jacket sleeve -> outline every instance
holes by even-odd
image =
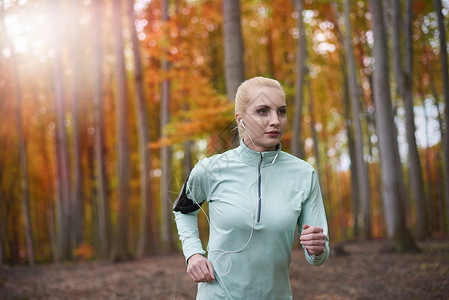
[[[317,226],[323,228],[323,232],[325,235],[325,247],[324,252],[317,256],[311,255],[303,246],[304,250],[306,259],[309,263],[313,265],[318,266],[322,264],[328,259],[330,252],[329,242],[328,229],[324,206],[321,191],[316,173],[313,170],[311,178],[311,185],[310,192],[307,198],[303,201],[302,206],[301,214],[298,222],[298,226],[299,234],[301,234],[303,224],[307,224],[310,226]]]
[[[187,261],[193,254],[199,253],[203,255],[205,254],[199,235],[197,215],[203,202],[207,199],[207,193],[208,187],[207,176],[205,176],[205,170],[199,162],[193,169],[189,177],[184,184],[176,201],[173,209],[179,237],[182,244],[183,253]]]

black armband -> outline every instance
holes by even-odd
[[[201,206],[204,201],[200,203],[195,202],[188,198],[186,194],[186,188],[188,177],[182,187],[181,191],[176,200],[173,207],[173,211],[180,212],[184,214],[185,214],[198,210]]]

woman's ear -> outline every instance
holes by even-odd
[[[236,113],[235,115],[235,119],[237,123],[238,126],[242,126],[242,119],[239,113]]]

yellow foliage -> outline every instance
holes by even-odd
[[[79,247],[74,250],[74,253],[77,259],[80,260],[90,260],[95,254],[95,248],[87,242],[83,242]]]

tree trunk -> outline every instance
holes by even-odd
[[[376,109],[376,121],[381,161],[383,186],[383,199],[387,230],[388,241],[387,246],[393,251],[399,252],[416,251],[417,248],[412,238],[406,228],[404,209],[403,204],[405,192],[400,181],[400,172],[397,161],[399,157],[398,142],[395,133],[395,125],[393,117],[393,110],[391,101],[388,63],[387,38],[383,14],[382,2],[375,0],[369,0],[372,13],[372,25],[374,36],[374,42],[373,53],[375,60],[374,85],[374,97]]]
[[[370,208],[371,200],[368,168],[364,158],[364,145],[362,125],[360,118],[363,113],[363,111],[360,100],[359,86],[357,82],[357,74],[354,56],[352,49],[351,26],[349,8],[349,0],[345,0],[345,22],[346,26],[344,42],[345,48],[349,86],[349,97],[351,102],[353,127],[355,132],[354,138],[355,154],[358,179],[358,183],[360,194],[359,196],[361,209],[360,213],[357,217],[360,231],[360,237],[366,239],[371,238],[371,225]]]
[[[402,62],[401,37],[401,33],[403,30],[403,25],[404,25],[401,12],[401,7],[400,0],[394,0],[390,2],[392,13],[391,19],[392,39],[392,57],[394,77],[395,77],[397,94],[403,97],[404,93],[404,80]]]
[[[243,58],[244,50],[241,28],[240,5],[239,0],[229,0],[227,1],[223,1],[223,30],[224,48],[225,70],[226,93],[227,95],[228,101],[233,102],[235,98],[238,87],[245,79]],[[239,142],[239,138],[236,131],[230,132],[231,142],[234,146],[238,146]]]
[[[234,101],[238,86],[244,81],[244,70],[243,55],[244,51],[240,19],[240,5],[239,0],[231,0],[229,1],[223,1],[223,26],[225,66],[226,91],[228,99],[230,102]]]
[[[357,170],[357,161],[355,153],[355,146],[352,121],[351,116],[351,105],[349,93],[349,80],[347,72],[348,69],[345,54],[341,54],[342,66],[341,64],[343,79],[343,92],[342,101],[344,109],[345,124],[345,128],[348,141],[348,148],[350,160],[351,188],[352,209],[353,217],[353,234],[355,238],[359,237],[359,226],[358,221],[360,198]],[[339,42],[344,45],[345,42],[339,26],[336,27]],[[337,21],[339,15],[337,5],[334,0],[332,3],[332,8]]]
[[[22,207],[25,224],[25,231],[26,243],[29,265],[35,265],[35,259],[31,221],[29,203],[29,192],[28,169],[28,162],[26,150],[26,146],[22,124],[21,107],[22,97],[21,92],[19,71],[15,55],[13,52],[13,63],[15,79],[16,95],[16,123],[18,136],[21,176],[20,180],[21,184],[21,189]]]
[[[184,158],[183,163],[184,177],[185,179],[189,176],[190,172],[193,167],[192,156],[192,151],[191,149],[192,145],[192,141],[188,141],[184,143]]]
[[[350,116],[350,112],[351,108],[349,96],[349,82],[346,70],[341,70],[344,75],[344,94],[343,99],[345,115],[345,123],[346,133],[348,140],[348,147],[351,164],[350,166],[351,176],[351,190],[352,202],[353,214],[354,226],[353,224],[354,232],[354,237],[358,238],[360,233],[359,231],[358,216],[360,200],[360,191],[358,181],[357,166],[357,162],[355,152],[355,144],[353,135],[352,120]]]
[[[128,117],[128,95],[126,74],[124,52],[124,46],[122,30],[122,23],[121,0],[113,0],[113,26],[115,41],[116,72],[117,94],[117,119],[118,141],[118,170],[117,211],[117,223],[112,256],[112,260],[117,261],[122,261],[130,258],[130,254],[128,248],[128,210],[128,200],[130,189],[130,171],[129,138],[128,128],[129,124]]]
[[[443,135],[444,166],[444,184],[446,211],[446,227],[449,232],[449,116],[449,83],[448,64],[446,44],[446,28],[444,24],[444,17],[442,13],[442,7],[441,0],[434,0],[434,5],[438,20],[439,37],[440,45],[441,68],[442,70],[443,92],[444,96],[444,110],[446,118],[445,119],[445,131]]]
[[[435,181],[437,204],[438,221],[435,221],[438,223],[437,227],[440,232],[445,232],[444,217],[442,183],[443,173],[441,161],[441,143],[437,150],[435,156],[435,161],[438,162],[435,167]],[[439,102],[439,96],[436,90],[435,86],[432,72],[429,65],[429,54],[425,44],[423,42],[423,49],[424,57],[422,65],[429,77],[429,81],[433,97],[435,101],[435,109],[437,113],[437,118],[442,139],[444,140],[445,130],[443,123],[443,119],[440,112]]]
[[[291,149],[291,153],[297,157],[304,158],[304,151],[302,139],[302,114],[304,99],[304,88],[305,78],[307,71],[307,45],[303,20],[302,14],[303,10],[303,0],[294,0],[295,8],[298,13],[298,28],[299,32],[298,47],[298,51],[296,59],[296,63],[297,75],[295,85],[296,91],[294,99],[294,111],[292,129]]]
[[[437,224],[438,220],[437,214],[433,213],[435,212],[433,202],[433,189],[431,161],[431,152],[429,134],[429,116],[426,103],[425,98],[422,91],[422,85],[420,85],[419,92],[421,101],[424,113],[425,125],[426,147],[424,155],[425,155],[425,168],[427,191],[427,196],[428,201],[426,201],[426,206],[427,218],[429,221],[427,224],[427,229],[430,234],[433,230],[439,227],[432,225],[435,224]],[[434,222],[432,223],[431,221],[434,215],[435,215]]]
[[[94,149],[96,177],[98,183],[96,189],[96,202],[98,218],[98,230],[100,257],[104,259],[110,256],[111,250],[111,239],[112,233],[110,215],[110,209],[107,184],[105,138],[103,106],[103,59],[102,54],[103,50],[101,34],[102,30],[101,26],[102,22],[102,0],[97,0],[93,2],[94,15],[93,22],[93,56],[94,66],[93,70],[94,78],[93,104],[94,108]]]
[[[314,107],[311,83],[311,82],[310,78],[307,82],[309,94],[309,114],[311,118],[311,130],[313,143],[314,147],[314,151],[316,170],[317,173],[320,186],[322,186],[322,180],[320,164],[319,149],[318,137],[317,135],[315,118]]]
[[[408,156],[409,168],[409,184],[411,187],[416,206],[416,230],[417,238],[422,240],[429,236],[430,232],[426,229],[428,222],[423,180],[422,177],[422,170],[416,143],[415,133],[416,129],[414,122],[413,100],[412,87],[412,45],[411,41],[412,37],[411,27],[412,17],[412,7],[409,1],[406,2],[406,21],[403,27],[400,1],[396,0],[392,2],[392,12],[393,60],[394,73],[396,78],[397,88],[397,94],[403,99],[405,111],[406,120],[407,138],[409,151]],[[403,69],[401,43],[401,34],[404,27],[404,45],[405,67]]]
[[[140,172],[140,206],[141,210],[140,229],[138,247],[138,256],[150,255],[156,249],[157,241],[156,226],[155,221],[153,200],[151,186],[151,179],[150,175],[151,165],[150,151],[148,146],[149,142],[149,130],[147,112],[144,93],[143,78],[139,45],[135,24],[134,7],[134,0],[127,0],[127,12],[133,52],[134,64],[134,73],[136,88],[136,93],[135,97],[136,105],[136,114],[139,118],[137,123],[139,138]]]
[[[59,22],[60,11],[58,10],[58,6],[59,1],[53,0],[53,6],[52,17],[54,22],[53,27],[53,34],[52,38],[54,54],[53,61],[53,80],[54,96],[56,116],[56,146],[57,168],[56,186],[58,187],[59,202],[58,233],[58,248],[60,260],[69,260],[72,254],[70,242],[70,233],[69,229],[70,213],[70,180],[69,171],[68,140],[65,128],[65,104],[63,86],[63,69],[61,60],[60,35],[58,31],[60,27]]]
[[[405,52],[404,85],[404,102],[406,121],[407,138],[409,151],[408,155],[409,165],[409,179],[412,189],[416,207],[416,234],[418,239],[422,240],[428,238],[431,234],[428,229],[428,221],[426,203],[426,199],[424,191],[424,184],[422,176],[422,169],[415,136],[416,128],[414,121],[413,100],[413,95],[412,91],[413,75],[412,68],[413,64],[412,33],[412,0],[406,0],[406,7],[405,42]]]
[[[162,212],[162,224],[161,228],[162,232],[163,246],[164,250],[170,250],[174,249],[174,240],[172,232],[172,221],[173,217],[172,210],[172,204],[169,196],[171,176],[172,172],[171,167],[171,160],[172,154],[171,147],[166,146],[161,148],[161,163],[162,167],[161,186],[160,196]],[[170,121],[170,79],[165,79],[162,83],[161,118],[160,122],[162,132],[161,133],[162,138],[166,136],[165,127]],[[167,26],[168,16],[168,12],[169,0],[163,0],[162,20]],[[162,71],[167,75],[170,67],[168,60],[164,59],[162,62]]]
[[[81,64],[80,49],[79,44],[80,40],[77,31],[78,27],[74,24],[77,24],[79,15],[77,1],[71,2],[72,8],[72,19],[70,23],[74,25],[72,30],[71,48],[72,64],[72,126],[73,160],[74,184],[72,189],[71,222],[71,231],[72,243],[76,248],[84,241],[83,212],[83,196],[82,181],[83,175],[81,153],[80,120],[79,122],[79,91],[80,87],[79,84],[80,74],[79,67]]]

